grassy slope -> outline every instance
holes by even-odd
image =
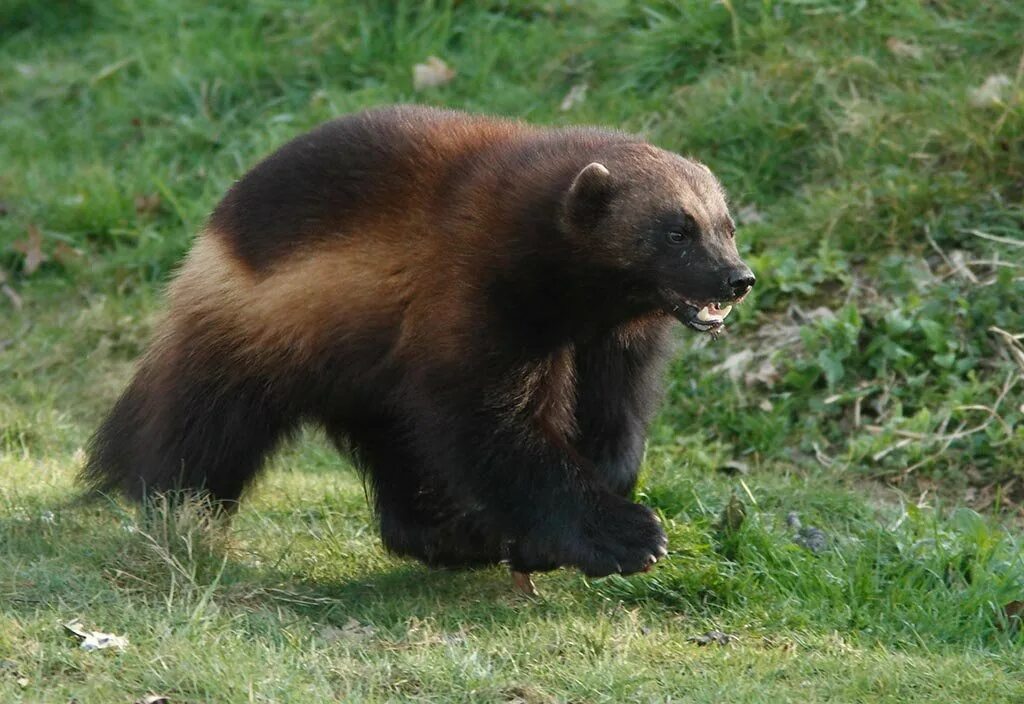
[[[154,690],[192,701],[320,701],[333,697],[507,700],[878,701],[1021,701],[1020,637],[1005,629],[1000,606],[1024,595],[1019,534],[956,503],[1004,510],[1024,467],[1024,386],[1007,344],[987,328],[1024,332],[1021,249],[972,235],[971,229],[1021,242],[1024,134],[1019,51],[1024,9],[1014,1],[913,3],[758,2],[538,3],[379,4],[124,2],[7,0],[0,8],[0,181],[0,266],[25,301],[21,311],[0,303],[0,701],[125,701]],[[142,523],[116,507],[71,504],[79,448],[129,373],[159,307],[159,287],[226,184],[271,147],[321,120],[363,106],[411,99],[507,114],[545,123],[598,122],[644,132],[660,145],[698,155],[720,174],[746,224],[740,237],[760,277],[756,302],[741,309],[728,337],[712,344],[683,334],[667,407],[652,435],[642,493],[668,520],[673,557],[649,576],[590,583],[570,573],[541,577],[542,602],[513,596],[500,570],[437,574],[384,556],[371,529],[360,484],[314,436],[283,454],[228,530],[187,515]],[[61,633],[58,623],[73,617],[132,638],[125,654],[80,652]],[[411,65],[435,53],[459,70],[451,85],[420,95],[411,90]],[[830,547],[818,556],[795,545],[783,518],[791,510],[827,533]],[[49,261],[28,277],[18,247],[30,224],[40,227]],[[992,106],[972,106],[969,92],[998,72],[1012,83]],[[739,530],[723,535],[716,518],[735,491],[748,515]],[[740,636],[731,646],[700,648],[686,640],[714,626]],[[565,113],[557,107],[571,85],[588,83],[587,99]],[[738,479],[716,471],[730,460],[746,463],[751,473]],[[135,208],[136,195],[159,194],[157,209]],[[978,282],[950,267],[960,253],[970,266]],[[736,378],[714,365],[730,359]]]

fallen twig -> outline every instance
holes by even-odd
[[[974,229],[966,230],[967,233],[983,239],[1017,247],[1024,247],[1024,241],[1011,239],[1006,237],[995,235]]]
[[[932,237],[930,233],[930,228],[925,227],[925,235],[929,244],[940,256],[952,272],[969,281],[976,284],[979,280],[966,264],[962,256],[957,258],[951,258],[946,254]]]
[[[989,326],[988,331],[997,335],[1002,342],[1013,360],[1024,370],[1024,346],[1021,342],[1024,338],[1024,334],[1013,334],[996,326]]]
[[[20,310],[23,306],[23,302],[20,296],[12,286],[8,282],[6,272],[0,268],[0,291],[7,297],[11,304],[16,310]]]
[[[873,424],[863,426],[870,432],[878,434],[888,432],[901,439],[872,455],[872,460],[877,462],[893,452],[915,443],[927,446],[939,445],[938,450],[901,471],[899,476],[904,477],[920,468],[941,457],[955,441],[963,439],[985,430],[995,421],[1003,428],[1008,438],[1012,433],[1012,429],[999,413],[998,409],[1008,394],[1023,377],[1012,372],[1007,377],[997,397],[991,406],[976,404],[957,406],[943,420],[936,432],[926,433],[888,428]],[[965,420],[952,433],[945,432],[952,413],[958,411],[981,411],[987,413],[989,417],[984,421],[968,428]],[[993,442],[993,445],[1002,444]]]

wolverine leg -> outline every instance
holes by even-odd
[[[440,479],[426,474],[405,431],[400,424],[389,418],[347,425],[343,431],[336,428],[329,431],[338,444],[350,444],[356,462],[371,484],[375,509],[379,518],[382,541],[391,552],[417,559],[431,566],[460,567],[497,563],[502,558],[498,536],[489,529],[487,516],[454,500]]]
[[[645,438],[650,421],[662,397],[663,375],[669,344],[666,330],[658,330],[642,337],[628,335],[628,331],[621,330],[576,347],[575,365],[578,383],[576,413],[579,435],[575,447],[592,463],[600,479],[610,491],[621,496],[629,496],[634,487],[644,450]]]

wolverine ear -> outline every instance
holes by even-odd
[[[612,192],[612,186],[610,172],[604,165],[598,162],[592,162],[583,168],[575,177],[569,189],[566,202],[566,214],[570,223],[577,226],[594,225],[606,209]]]

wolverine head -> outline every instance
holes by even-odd
[[[602,258],[604,263],[629,273],[639,290],[631,294],[641,296],[652,306],[663,309],[693,329],[704,332],[720,330],[733,305],[744,298],[755,283],[755,276],[736,251],[735,224],[729,213],[723,188],[709,169],[702,164],[641,142],[616,145],[598,160],[583,166],[576,174],[565,197],[565,222],[571,238]]]

